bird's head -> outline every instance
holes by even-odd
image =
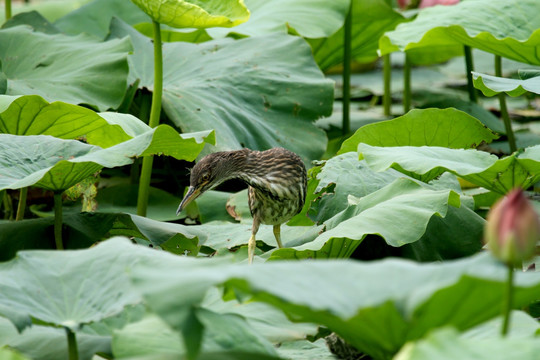
[[[177,211],[177,215],[192,201],[197,198],[206,191],[220,184],[224,181],[233,177],[235,173],[237,160],[241,158],[245,158],[244,150],[230,152],[219,152],[210,154],[202,158],[192,169],[190,176],[190,185],[186,194],[180,204]]]

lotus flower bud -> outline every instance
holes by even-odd
[[[534,256],[537,242],[540,238],[540,221],[538,216],[521,189],[514,189],[507,196],[499,200],[492,208],[488,214],[485,230],[485,240],[490,251],[499,259],[505,263],[515,266],[520,266],[523,260],[528,260]]]

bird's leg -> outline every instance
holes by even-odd
[[[273,231],[277,244],[279,248],[283,248],[281,241],[280,232],[280,224],[273,226]]]
[[[252,234],[249,240],[248,245],[248,264],[252,264],[254,256],[254,253],[256,245],[256,235],[258,231],[260,223],[261,222],[255,219],[254,219],[252,227]]]

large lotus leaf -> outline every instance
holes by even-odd
[[[497,359],[502,357],[508,359],[535,360],[540,350],[540,337],[535,337],[523,338],[497,337],[482,339],[473,339],[460,336],[456,329],[445,328],[434,332],[422,339],[405,345],[401,351],[394,357],[394,360],[427,360],[436,359],[441,360],[464,359],[487,360]]]
[[[52,24],[39,13],[36,11],[30,11],[28,12],[21,13],[14,16],[5,22],[2,26],[3,29],[22,25],[28,25],[36,31],[47,34],[57,34],[62,32]]]
[[[247,244],[251,234],[251,224],[238,224],[222,222],[212,222],[207,224],[187,226],[185,225],[161,222],[134,215],[131,215],[132,224],[130,229],[136,229],[155,246],[172,247],[174,243],[180,240],[179,236],[189,239],[197,239],[199,245],[208,247],[215,250],[224,249],[228,249]],[[285,246],[290,246],[312,240],[316,237],[322,227],[306,226],[288,226],[282,225],[282,241]],[[271,246],[277,246],[271,226],[261,225],[256,238]],[[125,233],[121,233],[121,228],[114,233],[120,235],[128,235]]]
[[[195,310],[196,316],[205,328],[202,343],[201,353],[215,354],[219,358],[218,352],[248,353],[259,359],[258,354],[271,356],[276,354],[275,350],[269,342],[251,328],[242,317],[231,314],[218,314],[203,308]],[[139,322],[131,324],[116,332],[113,339],[113,352],[116,358],[120,359],[161,354],[174,354],[179,358],[184,358],[186,354],[186,349],[183,343],[180,333],[173,330],[162,320],[154,315],[145,318]]]
[[[2,70],[8,80],[7,95],[40,95],[48,101],[62,101],[75,104],[88,104],[102,110],[119,107],[125,94],[128,69],[127,56],[131,48],[128,38],[104,42],[98,42],[85,35],[69,36],[59,34],[51,35],[35,32],[24,25],[0,30],[0,59],[2,63]]]
[[[540,330],[540,325],[536,319],[524,311],[515,310],[510,313],[510,326],[508,330],[507,337],[519,338],[534,337],[538,330]],[[481,324],[461,334],[461,338],[478,339],[498,338],[500,336],[504,320],[502,315],[487,322]]]
[[[0,357],[4,360],[29,360],[32,358],[27,357],[12,349],[5,347],[1,348],[0,349]]]
[[[470,208],[465,205],[466,201],[472,199],[461,196],[462,204],[459,208],[449,206],[445,217],[433,216],[430,220],[423,235],[417,241],[407,244],[400,248],[400,252],[401,256],[419,261],[439,261],[466,257],[481,251],[484,244],[482,240],[486,220],[476,213]],[[365,246],[369,244],[362,244]]]
[[[405,51],[422,48],[446,46],[466,45],[514,60],[531,64],[540,65],[537,48],[540,43],[540,19],[537,15],[540,10],[540,3],[535,0],[473,0],[471,1],[462,1],[452,6],[436,6],[423,9],[414,21],[399,25],[394,31],[388,32],[380,39],[379,47],[382,54],[398,51]]]
[[[0,317],[0,346],[5,345],[17,350],[31,359],[36,360],[53,360],[65,358],[68,353],[68,349],[65,329],[50,327],[51,326],[35,325],[21,333],[6,319]],[[102,336],[91,335],[79,332],[77,334],[77,340],[79,359],[91,359],[96,352],[110,353],[110,339]],[[8,358],[3,357],[0,352],[0,359],[7,360]]]
[[[370,169],[363,160],[358,160],[357,153],[346,153],[334,157],[328,160],[317,175],[318,183],[313,192],[319,199],[312,205],[309,214],[317,223],[321,223],[327,220],[346,208],[349,204],[348,200],[348,196],[363,197],[391,183],[399,177],[404,175],[392,169],[385,172],[375,172]]]
[[[339,153],[343,153],[351,151],[356,151],[359,143],[363,143],[374,146],[436,146],[452,148],[468,148],[475,147],[482,143],[489,143],[497,137],[493,132],[486,128],[480,121],[464,112],[453,108],[447,109],[414,109],[402,116],[394,119],[363,126],[342,144]]]
[[[389,6],[387,1],[383,0],[353,0],[351,39],[351,54],[352,58],[360,62],[367,62],[376,59],[379,39],[385,32],[393,29],[396,25],[405,20],[403,16]],[[344,30],[342,26],[341,29],[330,36],[318,36],[318,39],[311,35],[308,41],[312,48],[315,59],[321,69],[325,70],[343,62]]]
[[[145,355],[149,356],[163,353],[172,354],[176,354],[176,356],[181,356],[185,355],[185,348],[179,333],[171,329],[165,322],[155,315],[149,315],[139,321],[128,325],[114,333],[112,341],[112,350],[115,358],[119,359],[144,356]]]
[[[214,38],[224,36],[232,32],[248,36],[262,36],[277,32],[286,33],[291,29],[302,37],[311,38],[320,38],[327,37],[335,33],[342,26],[349,7],[350,0],[336,0],[332,1],[318,0],[244,0],[251,14],[250,19],[246,22],[232,29],[223,29],[217,28],[209,29],[209,34]]]
[[[105,38],[109,31],[111,19],[115,16],[120,18],[127,23],[131,25],[149,21],[148,16],[137,7],[133,2],[124,0],[94,0],[86,4],[55,21],[54,25],[65,33],[71,35],[77,35],[83,33],[91,34],[100,39]]]
[[[279,355],[283,358],[287,359],[304,360],[318,359],[319,360],[335,360],[336,356],[332,353],[330,351],[325,339],[319,339],[313,342],[308,340],[289,342],[281,343],[277,350]]]
[[[529,147],[522,152],[515,153],[509,156],[499,159],[494,155],[471,149],[452,149],[436,147],[375,147],[365,144],[359,144],[358,151],[374,171],[382,171],[391,167],[408,175],[419,178],[423,181],[430,181],[446,171],[450,172],[472,183],[504,195],[516,187],[527,188],[540,180],[540,146]]]
[[[181,41],[193,43],[199,43],[211,40],[212,39],[208,34],[208,32],[204,29],[174,29],[169,27],[161,26],[161,40],[164,42],[172,42]],[[134,28],[141,33],[149,37],[153,37],[153,33],[154,29],[152,23],[140,23],[134,26]]]
[[[208,292],[202,304],[205,308],[221,314],[235,314],[243,317],[254,330],[270,341],[275,344],[305,339],[308,335],[313,336],[317,334],[319,327],[315,324],[293,322],[287,318],[285,314],[279,310],[265,303],[255,302],[240,302],[235,299],[224,301],[222,297],[222,291],[217,288]]]
[[[164,353],[179,356],[185,355],[185,350],[179,333],[171,329],[165,322],[155,315],[151,315],[136,323],[130,324],[115,333],[113,339],[113,353],[117,359],[145,356],[153,356]],[[322,359],[327,360],[336,359],[329,352],[328,348],[322,339],[314,345],[307,341],[282,343],[277,350],[283,357],[291,359]],[[252,306],[270,312],[278,318],[290,323],[282,312],[263,303],[251,303]],[[203,340],[202,353],[211,352],[211,347],[217,334],[212,330]],[[239,333],[237,329],[233,334],[236,335],[234,343],[238,346],[241,341],[245,341],[246,334]],[[259,360],[259,355],[254,352],[253,356]],[[230,328],[223,333],[232,332]],[[239,305],[235,302],[237,306],[243,307],[245,305]],[[251,329],[253,335],[257,333]]]
[[[125,270],[138,260],[131,252],[114,251],[116,242],[111,242],[111,246],[107,243],[84,251],[55,251],[39,250],[19,252],[16,258],[8,262],[0,264],[0,306],[10,307],[14,310],[45,322],[69,328],[75,331],[83,324],[97,321],[119,313],[127,305],[141,302],[140,295],[131,288]],[[130,244],[125,238],[119,243]],[[20,329],[25,324],[14,323]],[[2,314],[12,321],[10,314]]]
[[[472,72],[474,85],[476,89],[480,89],[485,96],[493,96],[498,94],[504,92],[511,96],[519,96],[529,91],[533,93],[540,94],[540,76],[533,77],[526,79],[514,79],[498,77],[480,73]]]
[[[396,247],[418,241],[426,231],[430,219],[434,216],[445,217],[450,206],[460,207],[460,196],[452,190],[431,190],[409,179],[399,179],[377,191],[358,199],[350,197],[349,201],[350,205],[343,211],[325,222],[327,230],[311,242],[292,248],[277,249],[272,254],[272,258],[326,258],[349,257],[369,233],[381,236],[387,244]]]
[[[84,138],[87,143],[100,146],[105,148],[127,140],[132,137],[125,132],[122,126],[109,122],[98,114],[87,108],[61,102],[49,103],[39,96],[35,95],[17,97],[9,97],[5,101],[13,100],[7,109],[0,113],[0,133],[19,135],[49,135],[64,139]],[[135,122],[134,126],[144,127],[146,132],[151,129],[141,121],[128,114],[116,114],[117,117],[123,119],[122,125],[126,123],[125,127],[129,130],[129,124]]]
[[[51,136],[41,135],[15,136],[17,135],[0,134],[0,167],[2,175],[0,179],[0,189],[17,189],[31,185],[55,191],[62,191],[67,189],[104,167],[116,167],[131,164],[135,157],[159,154],[172,156],[178,159],[193,161],[203,148],[205,141],[213,142],[213,133],[179,134],[169,126],[161,125],[143,134],[122,143],[105,149],[73,140],[63,140]]]
[[[333,99],[333,86],[330,80],[325,79],[313,60],[309,48],[301,38],[278,34],[262,38],[248,38],[240,40],[224,39],[197,44],[181,43],[168,43],[163,45],[164,55],[164,79],[163,106],[166,113],[182,131],[187,132],[215,129],[218,149],[238,149],[244,147],[255,149],[265,149],[278,146],[284,146],[297,153],[306,161],[320,157],[326,147],[326,134],[311,123],[314,119],[331,114]],[[131,66],[130,81],[141,78],[140,87],[153,88],[152,45],[149,39],[117,20],[113,21],[112,32],[116,37],[130,36],[136,49],[129,59]]]
[[[477,119],[487,127],[498,134],[507,134],[502,120],[487,109],[482,106],[467,99],[462,94],[451,96],[447,95],[447,90],[443,90],[443,92],[439,94],[427,91],[425,101],[419,101],[416,106],[419,108],[440,108],[438,109],[454,108],[462,111]]]
[[[232,27],[241,24],[249,19],[250,13],[244,4],[242,0],[208,0],[204,1],[194,0],[131,0],[155,21],[161,23],[174,27],[181,28],[200,28],[198,29],[213,27]]]
[[[273,262],[253,265],[248,269],[242,264],[226,264],[222,262],[179,257],[160,252],[154,257],[130,272],[135,285],[143,294],[150,308],[173,326],[186,307],[198,303],[211,286],[223,283],[246,294],[253,294],[254,300],[267,302],[281,309],[294,321],[308,321],[323,325],[334,331],[352,345],[376,358],[390,358],[406,341],[419,339],[433,329],[447,325],[463,330],[473,327],[498,315],[507,275],[507,268],[486,254],[460,260],[440,263],[422,264],[396,259],[370,262],[332,261]],[[540,279],[536,273],[516,273],[516,289],[513,306],[520,307],[536,300],[540,289]]]
[[[41,14],[49,21],[54,21],[70,12],[75,10],[89,1],[89,0],[51,0],[43,2],[14,2],[12,0],[12,14],[18,14],[33,11],[39,12]],[[5,18],[4,9],[3,7],[0,11],[1,18]]]

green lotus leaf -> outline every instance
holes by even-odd
[[[362,161],[354,160],[354,153],[347,153],[335,157],[327,162],[318,176],[320,183],[314,191],[321,198],[310,205],[309,214],[318,221],[325,221],[324,225],[327,230],[342,225],[329,238],[323,232],[315,240],[287,249],[277,249],[271,253],[270,259],[322,258],[348,257],[354,254],[362,257],[362,249],[379,249],[383,251],[396,251],[388,247],[401,247],[399,251],[402,256],[424,261],[458,258],[476,253],[483,246],[480,241],[485,221],[473,211],[472,199],[462,195],[458,201],[454,193],[451,197],[453,206],[449,206],[444,197],[437,199],[433,198],[429,205],[420,205],[430,209],[428,213],[422,213],[424,209],[411,210],[404,203],[408,197],[415,198],[417,190],[421,201],[426,200],[425,196],[437,196],[433,191],[447,192],[452,190],[457,193],[462,192],[458,182],[453,174],[445,174],[429,184],[417,183],[425,189],[418,189],[413,180],[395,171],[375,173]],[[414,220],[408,219],[398,213],[406,213],[414,213]],[[435,208],[442,209],[445,215],[430,212]],[[407,235],[403,236],[402,229],[408,229]],[[371,242],[364,245],[367,236]],[[455,228],[453,232],[445,231],[449,228]],[[374,234],[382,238],[378,242]],[[365,203],[361,206],[357,205],[358,201]]]
[[[519,96],[529,91],[533,93],[540,94],[540,76],[533,77],[525,79],[512,79],[492,76],[490,75],[473,72],[473,80],[475,88],[480,89],[485,96],[493,96],[503,92],[511,96]]]
[[[298,341],[281,343],[278,349],[278,353],[282,358],[291,359],[302,359],[335,360],[337,355],[331,353],[328,345],[325,339],[319,339],[315,341],[302,340]]]
[[[180,41],[192,43],[200,43],[211,40],[213,39],[207,34],[209,33],[204,29],[178,29],[170,28],[163,26],[161,28],[161,40],[164,42],[175,42]],[[148,37],[152,38],[154,29],[152,23],[140,23],[134,26],[135,29]]]
[[[35,251],[19,252],[16,258],[8,262],[0,264],[0,306],[9,306],[16,311],[48,323],[69,328],[76,332],[81,325],[99,320],[119,313],[126,305],[139,303],[141,299],[139,294],[132,290],[125,272],[126,268],[138,260],[127,253],[111,252],[104,246],[84,251]],[[14,323],[20,330],[21,324]],[[2,314],[12,320],[9,314]],[[125,238],[122,243],[129,243]]]
[[[379,39],[384,33],[393,29],[400,23],[405,20],[403,16],[388,5],[387,1],[381,0],[352,0],[353,4],[351,38],[351,54],[352,58],[361,63],[369,62],[375,60],[378,56],[377,52]],[[331,36],[311,36],[308,41],[313,50],[314,56],[316,61],[322,70],[326,70],[333,66],[341,64],[343,60],[344,31],[343,26],[336,32],[331,34]]]
[[[174,27],[181,28],[196,28],[200,29],[212,27],[232,27],[240,24],[248,20],[250,15],[249,11],[244,4],[243,0],[208,0],[204,1],[196,0],[131,0],[155,21]]]
[[[462,111],[477,119],[488,128],[498,134],[506,134],[505,126],[502,120],[483,106],[460,97],[456,96],[449,96],[444,91],[443,93],[436,95],[432,93],[427,97],[425,101],[421,101],[418,105],[419,108],[436,108],[441,109],[454,108]]]
[[[365,144],[359,144],[358,151],[374,171],[382,171],[391,167],[408,175],[427,182],[448,171],[472,183],[503,195],[516,187],[521,187],[525,189],[540,180],[540,146],[534,146],[500,159],[486,152],[474,150],[452,149],[436,147],[375,147]]]
[[[0,356],[2,359],[9,360],[29,360],[32,358],[27,357],[12,349],[5,347],[1,348],[0,349]]]
[[[523,338],[495,337],[476,339],[467,338],[462,336],[455,329],[445,328],[433,332],[424,338],[420,340],[406,344],[394,358],[396,360],[427,360],[432,359],[449,360],[459,358],[465,358],[483,360],[489,360],[499,357],[504,353],[504,357],[528,360],[534,360],[540,349],[540,339],[532,337]]]
[[[87,143],[105,148],[127,140],[137,135],[129,129],[136,128],[139,134],[151,129],[141,121],[130,115],[116,113],[111,118],[110,122],[106,119],[110,116],[105,114],[105,118],[87,108],[61,102],[49,103],[39,96],[35,95],[17,97],[7,97],[6,101],[12,101],[7,109],[0,113],[0,133],[19,135],[49,135],[64,139],[84,139]],[[131,134],[125,133],[124,126]]]
[[[231,353],[247,353],[258,359],[267,356],[276,354],[271,344],[250,328],[242,317],[229,314],[218,314],[203,308],[196,310],[196,316],[204,325],[205,329],[201,352],[214,355],[216,359],[220,358],[220,351],[224,354]],[[180,358],[185,357],[186,349],[183,343],[183,339],[179,332],[175,331],[165,322],[156,315],[150,315],[138,322],[130,324],[120,331],[115,332],[112,343],[113,352],[116,358],[120,359],[127,358],[136,358],[142,356],[158,356],[162,354],[173,354]]]
[[[74,35],[85,33],[91,34],[95,36],[99,39],[103,39],[108,35],[112,18],[117,17],[128,24],[133,26],[140,32],[150,37],[153,37],[153,27],[148,16],[136,5],[132,1],[116,0],[93,0],[87,4],[55,21],[54,25],[63,32],[67,34]],[[162,25],[161,28],[161,40],[165,42],[179,41],[183,41],[195,43],[211,40],[205,29],[177,29]],[[99,12],[99,16],[93,15]]]
[[[48,101],[61,101],[74,104],[88,104],[102,110],[119,107],[125,94],[128,69],[127,56],[132,47],[128,38],[104,42],[99,42],[86,35],[70,36],[59,34],[52,35],[35,32],[24,25],[0,30],[0,59],[2,63],[2,71],[7,78],[7,95],[39,95]]]
[[[185,355],[185,349],[180,334],[172,329],[160,318],[156,315],[149,315],[140,321],[128,325],[124,328],[114,333],[112,343],[113,353],[117,359],[147,356],[155,356],[164,353],[179,356]],[[269,305],[262,303],[239,304],[235,301],[227,301],[224,306],[226,312],[221,314],[229,314],[224,320],[231,319],[240,324],[239,329],[231,329],[229,324],[222,333],[234,334],[235,338],[232,343],[237,344],[238,350],[248,351],[247,347],[249,340],[254,341],[255,345],[261,346],[263,341],[252,336],[256,334],[261,334],[275,323],[282,326],[286,325],[292,329],[299,329],[303,324],[294,324],[289,321],[282,312]],[[285,357],[293,359],[312,358],[327,360],[335,359],[322,339],[314,345],[307,341],[296,341],[283,344],[283,340],[279,342],[278,353]],[[205,334],[202,345],[202,352],[214,353],[217,360],[222,358],[215,352],[220,350],[217,346],[220,337],[226,338],[215,331],[211,329],[213,324],[209,324],[210,332]],[[248,307],[252,308],[254,313],[248,313],[247,316],[264,317],[264,324],[255,328],[249,317],[246,319],[251,328],[246,326],[240,321],[240,317],[234,319],[230,314],[237,314],[245,319],[247,314],[241,310]],[[276,332],[286,333],[288,329],[276,328]],[[256,353],[251,345],[254,357],[259,359],[261,355]],[[244,329],[249,330],[252,335],[242,333]],[[210,317],[217,317],[213,313]],[[260,348],[256,350],[264,350]]]
[[[320,38],[327,37],[335,33],[342,26],[349,7],[350,0],[336,0],[332,1],[318,0],[244,0],[251,14],[250,19],[246,22],[232,29],[225,29],[215,28],[209,30],[210,35],[215,38],[225,36],[231,32],[248,36],[263,36],[278,32],[285,33],[292,31],[305,38]]]
[[[155,355],[162,353],[175,354],[181,356],[185,355],[185,348],[179,333],[170,328],[162,319],[155,315],[149,315],[141,320],[127,325],[113,334],[112,343],[112,352],[117,359]]]
[[[508,269],[486,253],[464,259],[439,263],[422,264],[396,259],[369,262],[337,261],[304,261],[300,262],[280,261],[252,265],[248,270],[244,264],[234,264],[175,256],[161,252],[130,272],[134,284],[142,293],[149,307],[171,326],[175,326],[187,307],[198,304],[212,286],[222,284],[239,291],[244,295],[252,294],[252,300],[266,302],[277,307],[295,321],[313,322],[323,325],[335,332],[351,345],[375,358],[390,358],[408,341],[419,339],[436,327],[452,326],[462,331],[500,315],[500,302]],[[519,307],[536,300],[540,286],[540,279],[536,274],[517,272],[514,306]]]
[[[105,149],[73,140],[63,140],[51,136],[41,135],[18,136],[0,133],[0,189],[16,189],[31,186],[35,186],[54,191],[64,191],[104,167],[114,167],[132,164],[134,157],[160,154],[186,160],[193,161],[203,148],[205,141],[213,142],[213,136],[211,132],[180,135],[168,125],[161,125],[143,134],[122,143]]]
[[[540,19],[537,15],[540,10],[540,3],[535,0],[478,0],[474,1],[462,1],[452,6],[437,6],[426,8],[420,11],[416,19],[410,22],[401,24],[394,30],[386,33],[380,40],[379,48],[382,55],[396,51],[423,50],[431,50],[436,53],[440,48],[457,47],[466,45],[517,61],[531,64],[540,65],[540,59],[537,52],[537,47],[540,40]],[[472,14],[482,14],[477,16]]]
[[[271,255],[273,259],[290,258],[323,258],[350,257],[354,251],[369,233],[381,236],[387,244],[396,247],[402,246],[419,240],[425,232],[430,220],[434,216],[445,217],[449,207],[460,207],[460,196],[452,190],[433,190],[425,187],[410,179],[404,178],[396,180],[383,188],[361,198],[349,197],[349,206],[344,210],[325,222],[326,231],[319,235],[315,240],[293,248],[276,249]]]
[[[155,246],[173,247],[171,243],[179,241],[180,237],[190,239],[198,239],[198,246],[204,246],[215,250],[228,249],[247,244],[251,234],[251,224],[239,224],[224,222],[212,222],[201,225],[193,225],[189,226],[178,224],[160,222],[131,214],[131,229],[136,229],[142,236],[147,239]],[[311,240],[315,238],[322,227],[306,226],[282,226],[282,240],[285,246],[291,246]],[[256,238],[271,246],[276,246],[275,238],[273,234],[272,227],[261,225]],[[128,233],[122,233],[120,229],[114,232],[117,235],[128,235]]]
[[[292,322],[283,312],[268,304],[259,302],[243,302],[233,299],[223,299],[221,290],[217,288],[208,293],[203,301],[202,306],[208,309],[221,314],[235,314],[246,319],[248,324],[257,332],[274,344],[281,344],[287,342],[294,342],[298,340],[304,340],[308,335],[313,336],[317,334],[318,328],[317,324]]]
[[[137,7],[133,2],[124,0],[93,0],[60,18],[54,22],[54,25],[64,33],[70,35],[77,35],[83,33],[94,35],[99,39],[104,39],[107,35],[109,31],[110,23],[113,17],[118,17],[127,23],[131,25],[149,21],[148,16]]]
[[[26,25],[31,27],[35,31],[47,34],[58,34],[62,32],[52,24],[41,14],[34,10],[31,11],[20,13],[14,16],[5,22],[2,26],[3,29],[22,25]]]
[[[163,107],[166,114],[184,133],[215,129],[217,138],[217,149],[226,150],[243,148],[260,149],[284,146],[300,155],[306,162],[320,157],[326,147],[326,134],[312,123],[315,119],[331,114],[333,101],[333,82],[325,78],[314,62],[309,48],[301,38],[277,34],[261,38],[248,38],[239,40],[225,39],[210,41],[200,44],[178,43],[167,43],[163,45],[164,59],[164,74]],[[134,54],[130,56],[130,82],[141,79],[139,86],[153,89],[152,41],[118,20],[112,23],[112,34],[119,37],[130,36],[135,49]]]
[[[54,0],[54,1],[22,3],[14,2],[12,10],[13,14],[19,14],[33,11],[38,12],[44,16],[48,21],[52,22],[85,4],[89,0]],[[0,11],[0,16],[5,19],[4,7]]]
[[[493,132],[486,128],[480,121],[464,112],[453,108],[447,109],[414,109],[402,116],[395,119],[367,125],[360,128],[348,139],[342,144],[339,154],[351,151],[356,151],[359,143],[363,143],[374,146],[438,146],[452,148],[468,148],[475,147],[482,143],[489,143],[497,137]]]
[[[512,338],[516,338],[533,337],[540,328],[540,324],[529,314],[523,311],[515,310],[510,312],[510,317],[512,325],[508,330],[507,337]],[[499,338],[503,326],[504,320],[503,316],[498,317],[493,319],[468,330],[459,336],[463,338],[474,339]]]
[[[313,191],[320,199],[314,204],[312,204],[309,213],[310,217],[318,223],[322,223],[343,210],[349,205],[349,194],[359,198],[370,194],[391,183],[404,175],[392,169],[385,172],[375,172],[369,168],[364,160],[358,160],[358,154],[352,152],[335,156],[326,162],[317,175],[318,184]]]
[[[26,356],[30,359],[38,360],[55,359],[61,359],[65,358],[68,351],[65,329],[41,325],[34,325],[20,333],[16,329],[11,322],[6,319],[0,317],[0,346],[6,345],[10,348],[15,349]],[[97,352],[110,352],[110,339],[104,336],[100,336],[79,332],[77,335],[79,359],[90,359]],[[11,359],[6,357],[0,352],[0,358],[4,360]]]

